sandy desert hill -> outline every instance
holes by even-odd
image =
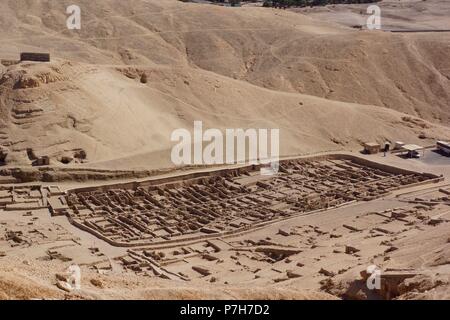
[[[192,128],[193,120],[203,120],[205,127],[226,128],[281,128],[281,154],[286,155],[342,149],[359,149],[362,141],[401,140],[420,143],[419,135],[432,139],[448,137],[450,90],[449,34],[396,34],[358,31],[335,23],[313,19],[300,13],[262,8],[230,8],[179,2],[174,0],[154,1],[79,1],[82,11],[82,30],[67,31],[65,9],[70,3],[66,1],[3,1],[0,5],[0,22],[2,27],[0,57],[13,60],[22,51],[49,51],[53,58],[52,64],[23,63],[1,69],[1,109],[2,119],[0,139],[9,152],[9,162],[13,165],[26,165],[30,163],[25,150],[31,146],[37,155],[49,155],[54,164],[64,155],[71,155],[79,149],[85,150],[92,165],[124,167],[170,167],[170,133],[177,128]],[[144,72],[148,78],[146,85],[139,81]]]

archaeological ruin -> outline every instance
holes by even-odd
[[[398,252],[400,246],[408,247],[408,240],[444,227],[450,220],[450,185],[441,183],[444,177],[428,173],[415,172],[369,161],[362,158],[346,155],[330,155],[280,161],[279,174],[271,176],[261,175],[260,166],[243,166],[239,168],[197,172],[153,178],[64,190],[59,185],[18,183],[0,185],[0,210],[5,215],[0,225],[0,258],[8,255],[9,248],[25,249],[40,246],[43,251],[35,258],[42,261],[56,261],[64,264],[77,263],[103,275],[114,270],[140,276],[153,277],[174,281],[201,281],[224,284],[257,283],[261,284],[286,282],[302,279],[312,279],[321,286],[321,290],[332,293],[334,279],[352,269],[361,269],[361,262],[376,259],[387,262]],[[377,294],[387,300],[399,295],[401,281],[422,273],[416,268],[386,268],[381,280],[382,285]],[[88,232],[91,240],[75,236],[72,229]],[[61,276],[56,275],[57,287],[66,291]],[[446,263],[438,255],[434,263]],[[369,276],[361,271],[361,278],[363,282]]]
[[[382,168],[361,164],[353,159],[335,159],[330,158],[315,160],[293,160],[283,161],[280,165],[280,173],[273,176],[261,176],[255,166],[231,170],[220,171],[215,174],[172,181],[150,181],[134,184],[71,190],[58,213],[66,215],[74,225],[114,245],[127,247],[147,245],[161,245],[210,238],[242,232],[295,216],[336,207],[358,201],[367,201],[387,195],[390,191],[440,178],[432,175]]]

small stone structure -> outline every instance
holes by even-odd
[[[32,165],[35,166],[48,166],[50,164],[50,160],[48,156],[41,156],[43,157],[38,157],[37,159],[33,161]]]
[[[20,54],[20,61],[26,61],[45,62],[50,62],[50,54],[46,53],[37,53],[25,52]]]
[[[21,61],[16,60],[2,59],[0,62],[3,66],[7,67],[18,64]]]
[[[0,148],[0,164],[4,164],[6,162],[6,158],[8,154],[6,150],[1,147]]]
[[[369,142],[364,144],[364,153],[369,154],[375,154],[379,153],[381,148],[380,144],[379,144],[375,142]]]
[[[41,193],[40,186],[15,186],[13,187],[0,187],[0,209],[10,211],[35,210],[45,208],[47,207]]]

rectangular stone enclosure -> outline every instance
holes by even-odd
[[[48,53],[33,53],[25,52],[20,54],[20,60],[22,61],[26,61],[45,62],[50,62],[50,54]]]
[[[73,224],[116,246],[160,245],[215,237],[232,234],[259,227],[284,219],[318,210],[325,210],[357,201],[368,201],[387,195],[390,191],[421,183],[427,183],[440,178],[431,174],[419,173],[349,158],[318,158],[281,161],[279,174],[272,176],[262,176],[256,166],[227,170],[220,170],[205,176],[188,176],[169,181],[155,180],[138,183],[71,190],[67,196],[68,211],[65,213]]]

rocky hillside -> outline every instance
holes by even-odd
[[[181,127],[190,129],[194,120],[203,120],[206,127],[230,128],[239,127],[268,127],[281,129],[282,153],[286,155],[340,149],[359,149],[361,141],[386,139],[420,142],[419,137],[444,139],[449,136],[450,110],[450,51],[448,34],[398,34],[358,31],[344,26],[313,19],[304,14],[268,8],[233,8],[180,2],[175,0],[79,1],[82,12],[82,30],[67,30],[65,9],[71,1],[11,0],[0,3],[1,46],[0,58],[16,59],[21,51],[49,51],[54,62],[47,64],[24,63],[2,68],[0,81],[1,143],[8,151],[11,164],[31,164],[26,150],[32,147],[37,155],[48,155],[53,163],[60,163],[64,157],[73,157],[83,149],[90,162],[126,167],[147,166],[159,167],[170,165],[170,132]],[[144,73],[147,81],[140,81]]]

